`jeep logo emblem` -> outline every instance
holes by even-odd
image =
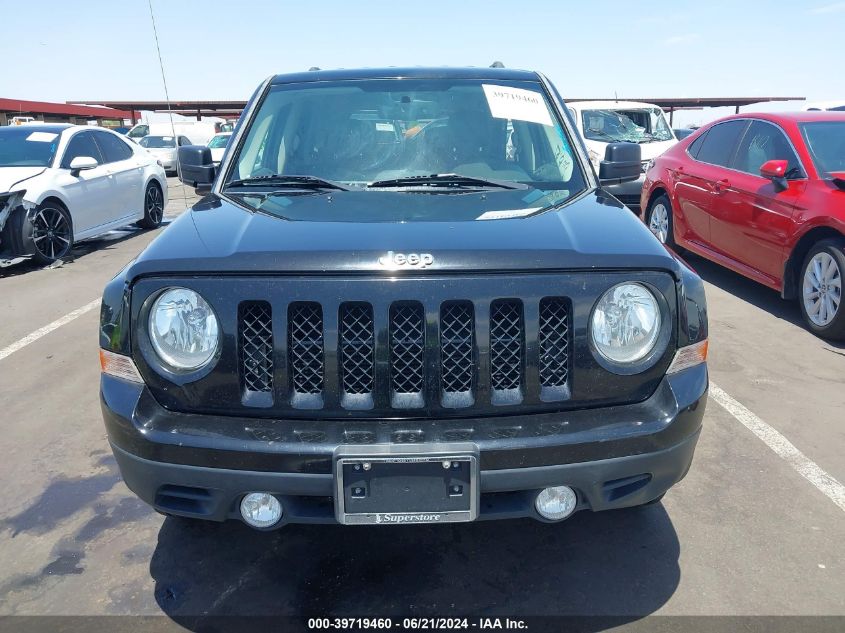
[[[396,253],[391,250],[385,255],[379,258],[378,262],[382,266],[389,269],[406,268],[425,268],[433,264],[434,260],[433,256],[429,253]]]

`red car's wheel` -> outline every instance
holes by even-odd
[[[663,243],[671,247],[675,246],[673,231],[672,207],[669,199],[665,194],[659,196],[652,201],[648,209],[646,216],[646,224],[653,234]]]
[[[845,274],[845,239],[822,240],[812,247],[806,257],[801,271],[801,284],[802,290],[799,303],[804,318],[810,330],[821,337],[836,340],[845,340],[845,310],[842,306],[842,285]]]

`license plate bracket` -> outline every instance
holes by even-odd
[[[343,524],[402,524],[462,522],[476,520],[478,513],[478,489],[479,483],[477,450],[433,450],[421,445],[399,453],[379,453],[377,446],[360,447],[358,452],[352,447],[344,447],[334,460],[335,481],[336,485],[335,508],[337,520]]]

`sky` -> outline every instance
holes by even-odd
[[[435,65],[486,66],[498,59],[508,67],[541,70],[555,83],[564,98],[610,98],[770,96],[802,96],[809,101],[845,99],[845,84],[840,77],[845,35],[845,1],[823,0],[779,1],[708,1],[632,2],[548,0],[430,0],[412,3],[378,0],[293,2],[260,0],[151,0],[171,99],[246,99],[265,76],[278,73],[320,68]],[[50,101],[145,100],[165,98],[147,0],[38,0],[29,7],[18,0],[0,0],[0,22],[6,35],[0,39],[0,97]],[[675,113],[675,126],[707,122],[732,110],[716,109]],[[794,103],[747,107],[742,111],[801,108]]]

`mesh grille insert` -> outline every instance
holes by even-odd
[[[290,366],[294,392],[304,394],[319,394],[323,391],[324,371],[323,325],[322,308],[318,303],[292,303],[289,312],[289,332]]]
[[[474,364],[473,352],[474,346],[474,316],[472,304],[465,302],[447,303],[442,307],[440,317],[441,373],[442,388],[445,393],[461,393],[470,392],[473,386]]]
[[[491,304],[490,323],[490,343],[491,385],[494,390],[500,391],[517,389],[522,386],[523,333],[524,329],[523,324],[522,305],[520,301],[508,299],[495,301]]]
[[[557,297],[543,298],[540,303],[538,340],[539,346],[539,366],[540,384],[545,387],[558,387],[566,385],[568,378],[569,348],[569,309],[565,299]]]
[[[390,348],[391,384],[393,392],[397,394],[421,394],[424,386],[424,368],[425,322],[422,304],[414,302],[393,304],[390,309]]]
[[[240,358],[242,385],[246,391],[257,392],[272,392],[274,367],[273,354],[272,312],[270,304],[263,301],[243,303],[239,306],[240,341]]]
[[[374,382],[374,327],[372,307],[366,304],[342,304],[340,312],[340,331],[342,387],[346,393],[355,394],[363,394],[372,393]]]

